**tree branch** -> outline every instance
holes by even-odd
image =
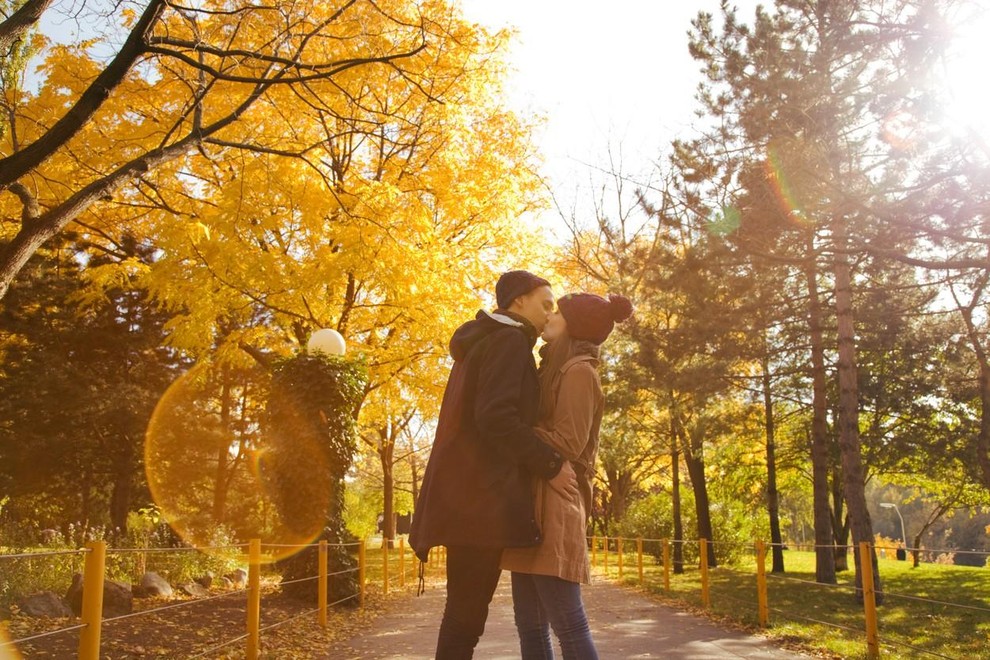
[[[119,85],[146,48],[145,40],[166,6],[165,0],[151,0],[120,50],[111,62],[83,93],[71,109],[37,140],[23,149],[0,160],[0,190],[4,189],[49,158],[53,153],[69,141],[92,117],[107,99],[112,91]],[[0,298],[5,289],[0,281]]]
[[[51,5],[52,0],[28,0],[0,24],[0,57],[5,58],[10,56],[15,44],[23,35],[28,30],[37,23],[43,13]]]

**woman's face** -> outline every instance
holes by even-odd
[[[567,324],[563,316],[559,310],[551,314],[542,334],[542,338],[548,342],[552,341],[560,336],[566,331]]]

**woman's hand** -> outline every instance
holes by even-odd
[[[577,476],[573,467],[569,461],[564,461],[560,471],[548,482],[550,487],[567,500],[576,501],[580,495],[578,487]]]

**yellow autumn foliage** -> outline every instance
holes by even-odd
[[[371,375],[371,392],[363,410],[373,418],[398,405],[434,412],[444,380],[446,344],[454,328],[493,300],[485,295],[503,269],[529,266],[547,253],[538,232],[520,217],[544,204],[530,134],[535,120],[509,113],[501,102],[502,54],[510,36],[465,22],[454,3],[389,1],[334,4],[297,0],[267,7],[222,1],[203,2],[200,13],[166,11],[153,31],[152,48],[78,135],[24,180],[44,208],[51,208],[120,165],[236,112],[251,94],[259,95],[235,121],[81,213],[73,226],[82,246],[109,248],[126,232],[155,251],[152,263],[123,259],[87,270],[91,288],[81,296],[92,301],[103,289],[132,283],[145,289],[174,316],[168,325],[171,344],[199,358],[249,362],[240,344],[284,354],[300,348],[314,329],[333,326],[345,336],[351,353],[365,356]],[[41,90],[16,98],[18,139],[30,142],[67,109],[104,66],[90,55],[92,43],[55,46],[43,65]],[[272,69],[294,59],[298,66],[284,68],[286,83],[258,84]],[[1,217],[14,218],[21,212],[14,195],[0,196]],[[388,53],[411,53],[393,61],[350,63]],[[224,44],[224,53],[191,47],[195,43]],[[265,53],[265,57],[236,57],[236,52]],[[4,235],[12,235],[15,224],[4,222]]]

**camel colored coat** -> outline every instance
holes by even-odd
[[[562,366],[555,385],[556,402],[552,420],[543,420],[537,430],[542,439],[573,464],[577,473],[581,498],[577,501],[569,501],[552,489],[544,479],[534,479],[534,496],[537,522],[542,530],[543,542],[538,546],[522,548],[508,548],[503,552],[501,564],[503,569],[524,573],[555,576],[569,581],[588,584],[590,580],[586,535],[587,521],[591,506],[593,474],[599,439],[599,431],[604,405],[604,398],[597,370],[598,359],[585,355],[574,357]]]

